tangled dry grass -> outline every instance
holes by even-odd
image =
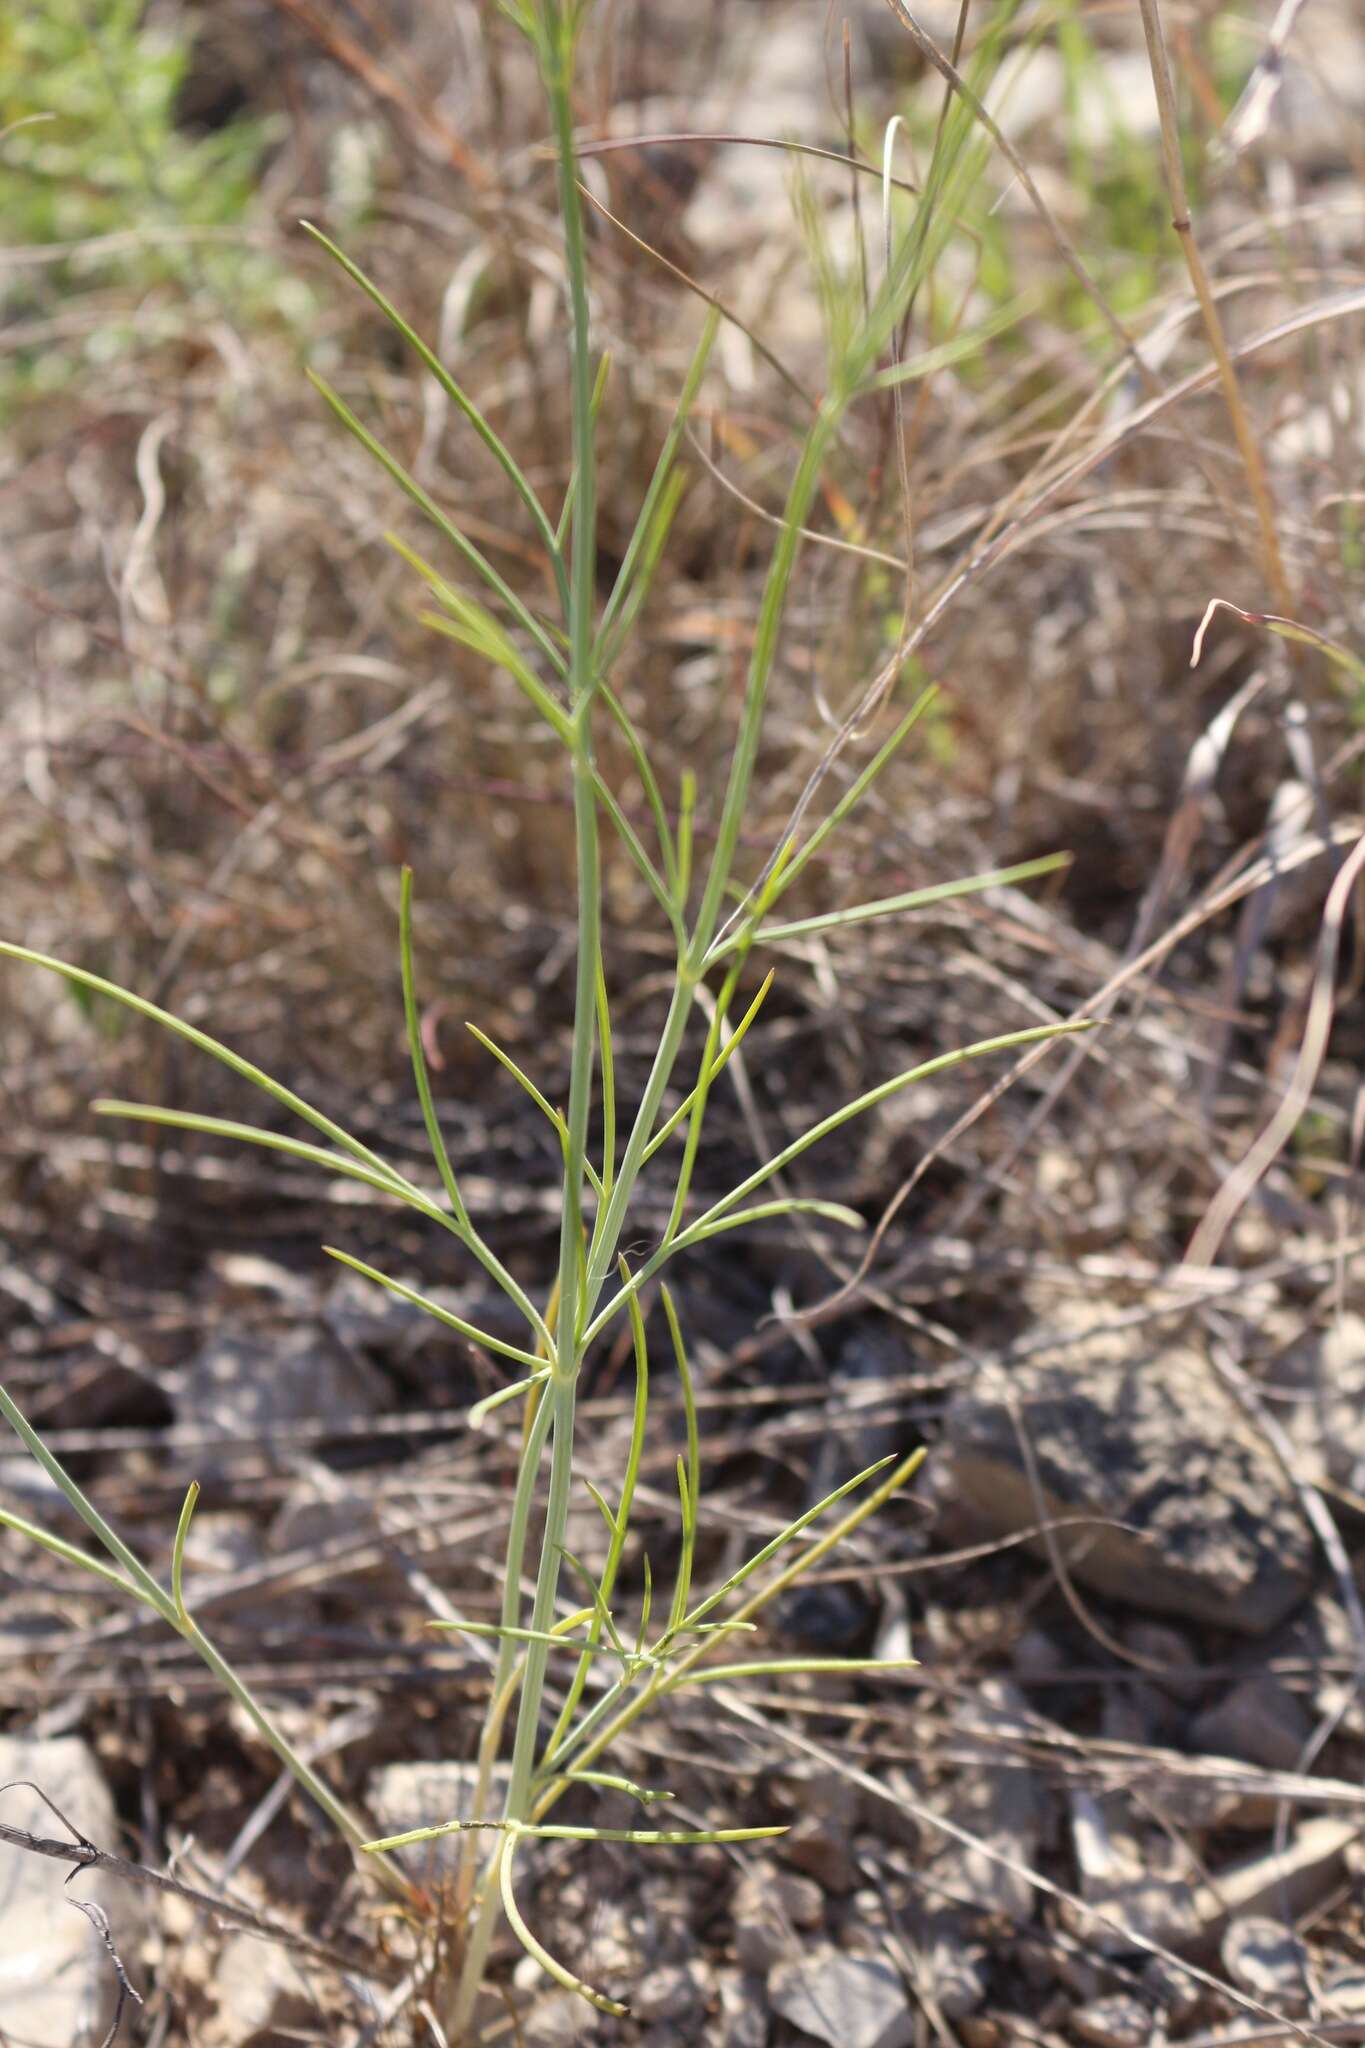
[[[741,1160],[922,1052],[1076,1013],[1108,1020],[1074,1052],[1023,1061],[986,1097],[960,1073],[927,1084],[811,1166],[811,1189],[855,1204],[873,1227],[865,1257],[816,1232],[752,1242],[683,1280],[728,1514],[770,1528],[850,1412],[838,1362],[875,1329],[883,1363],[862,1375],[858,1428],[934,1436],[946,1396],[992,1362],[1111,1325],[1218,1345],[1264,1423],[1295,1347],[1359,1308],[1360,961],[1349,854],[1359,837],[1364,420],[1361,34],[1348,9],[1314,0],[1289,25],[1279,97],[1264,105],[1270,9],[1169,11],[1197,234],[1257,457],[1250,468],[1171,218],[1137,13],[1066,6],[1016,11],[991,104],[1019,161],[994,148],[902,354],[937,346],[946,359],[905,391],[903,496],[890,394],[853,414],[826,479],[766,745],[759,859],[896,643],[908,570],[915,676],[943,693],[923,735],[881,782],[846,857],[807,885],[814,910],[1068,849],[1061,879],[790,948],[738,1079],[729,1142]],[[427,1045],[471,1181],[504,1255],[536,1280],[553,1264],[555,1157],[461,1023],[475,1017],[561,1091],[572,975],[569,794],[495,674],[422,628],[387,531],[416,537],[408,506],[326,416],[301,374],[318,366],[533,602],[540,572],[505,481],[293,224],[307,216],[338,236],[475,392],[550,504],[569,481],[552,174],[515,38],[481,0],[434,8],[227,0],[204,12],[180,120],[208,129],[242,106],[272,121],[253,203],[235,226],[183,226],[150,196],[125,233],[0,250],[11,323],[0,364],[71,354],[52,390],[10,380],[0,582],[0,847],[7,935],[83,962],[197,1021],[352,1121],[408,1119],[393,926],[398,864],[416,868]],[[511,1470],[508,1447],[451,1437],[479,1370],[323,1287],[312,1248],[339,1228],[362,1257],[387,1227],[311,1177],[90,1127],[96,1091],[237,1111],[228,1081],[68,991],[5,973],[0,1282],[17,1390],[121,1511],[169,1532],[186,1478],[216,1459],[226,1607],[279,1595],[262,1664],[343,1726],[348,1768],[464,1751],[444,1717],[479,1669],[414,1645],[433,1581],[488,1599],[477,1550]],[[897,172],[917,180],[948,88],[895,10],[851,6],[847,52],[821,4],[603,7],[581,115],[599,330],[612,358],[604,405],[603,556],[623,547],[709,297],[726,310],[675,531],[620,687],[638,721],[715,787],[784,481],[822,382],[821,250],[876,267],[883,124],[903,112]],[[915,1691],[882,1703],[752,1701],[737,1773],[759,1778],[786,1735],[898,1785],[927,1840],[936,1795],[1024,1738],[960,1716],[962,1699],[1018,1661],[1027,1616],[1056,1614],[1066,1732],[1027,1751],[1038,1782],[1150,1788],[1151,1728],[1115,1755],[1104,1714],[1132,1677],[1052,1554],[946,1560],[964,1541],[947,1504],[846,1568],[884,1581],[882,1630],[926,1563],[928,1647]],[[180,1666],[59,1590],[4,1647],[15,1726],[96,1728],[150,1861],[192,1829],[217,1880],[238,1869],[237,1825],[263,1770]],[[386,1387],[352,1414],[250,1423],[189,1405],[195,1361],[226,1317],[274,1343],[326,1316]],[[627,865],[609,877],[614,973],[639,1023],[618,1050],[627,1084],[647,1060],[664,956]],[[336,1874],[299,1819],[263,1831],[253,1895],[306,1907]],[[837,1892],[895,1931],[924,1877],[896,1850]],[[1034,2033],[998,1983],[965,2041],[1067,2038],[1081,1967]],[[175,1930],[152,2019],[171,2042],[206,2005]],[[1216,1239],[1195,1233],[1287,1096],[1294,1113]],[[466,1280],[408,1225],[386,1258],[453,1288]],[[1365,1510],[1352,1485],[1312,1468],[1313,1497],[1353,1539]],[[606,1464],[624,1411],[610,1357],[596,1384]],[[991,9],[930,23],[966,65]],[[940,2039],[925,1954],[902,1932],[900,1956]],[[1066,1891],[1080,1883],[1045,1829],[1039,1872]],[[880,733],[875,717],[821,785],[821,803]],[[359,1536],[325,1513],[336,1492],[367,1505]],[[189,1725],[215,1761],[202,1783],[173,1729]],[[673,1898],[657,1915],[699,1929],[705,1902]],[[679,1723],[680,1770],[691,1773],[706,1730]],[[1349,1956],[1360,1939],[1347,1911],[1325,1936]],[[1223,2023],[1217,2002],[1192,2009],[1188,2039]]]

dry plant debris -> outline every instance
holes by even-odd
[[[712,1185],[917,1053],[1079,1013],[1107,1020],[1070,1055],[1023,1059],[989,1094],[944,1074],[830,1146],[796,1190],[853,1204],[873,1227],[867,1259],[823,1232],[758,1234],[679,1277],[698,1373],[717,1565],[884,1448],[929,1442],[934,1484],[782,1615],[792,1645],[915,1647],[922,1667],[889,1694],[816,1684],[679,1703],[661,1740],[680,1811],[794,1825],[779,1852],[643,1871],[606,1847],[527,1863],[546,1938],[632,2001],[632,2021],[586,2016],[503,1957],[488,2026],[536,2042],[962,2041],[964,2048],[1361,2039],[1365,1635],[1355,1586],[1365,1545],[1358,890],[1323,917],[1361,825],[1365,35],[1345,0],[1163,9],[1158,24],[1179,104],[1201,293],[1178,249],[1138,11],[1015,9],[988,107],[1034,189],[1000,150],[902,350],[946,353],[906,394],[907,525],[889,400],[850,416],[818,508],[753,830],[761,854],[894,647],[910,568],[918,677],[942,689],[925,744],[887,772],[858,840],[806,886],[809,913],[1066,848],[1073,865],[1048,892],[946,901],[910,924],[794,943],[747,1047]],[[569,461],[551,183],[519,50],[491,7],[163,0],[148,17],[194,43],[173,119],[185,136],[218,134],[236,110],[265,123],[236,219],[190,218],[150,184],[61,243],[6,228],[0,817],[5,930],[174,1004],[352,1120],[422,1140],[393,1023],[392,876],[404,857],[421,869],[419,946],[437,974],[422,1031],[471,1199],[528,1282],[554,1265],[556,1157],[517,1089],[460,1028],[470,1014],[557,1084],[567,1072],[571,819],[559,779],[487,674],[420,631],[381,540],[408,512],[309,396],[304,361],[367,407],[530,603],[537,577],[506,487],[291,224],[319,216],[443,350],[553,496]],[[317,1241],[339,1235],[478,1323],[497,1311],[418,1226],[388,1236],[344,1183],[178,1138],[92,1130],[87,1099],[124,1091],[233,1115],[231,1090],[101,1004],[4,972],[0,1312],[9,1383],[113,1518],[166,1560],[186,1483],[203,1479],[197,1600],[333,1781],[384,1818],[394,1774],[456,1772],[470,1757],[488,1665],[426,1622],[496,1615],[495,1542],[515,1465],[515,1424],[472,1437],[463,1418],[494,1382],[463,1340],[318,1269]],[[709,293],[728,313],[670,550],[625,685],[630,708],[685,759],[717,772],[786,473],[823,370],[819,247],[875,255],[882,124],[904,113],[894,169],[915,183],[950,86],[895,11],[849,0],[848,66],[823,4],[621,0],[586,75],[580,115],[598,321],[613,353],[602,546],[622,547]],[[0,1537],[0,1696],[16,1761],[93,1839],[371,1969],[265,1948],[184,1902],[99,1890],[130,1984],[122,2038],[235,2048],[303,2037],[367,2048],[429,2041],[430,1946],[413,1925],[374,1919],[341,1857],[176,1643]],[[98,1927],[42,1908],[74,1960],[52,2045],[101,2040],[119,1991]],[[608,877],[634,1027],[617,1048],[623,1088],[641,1081],[661,974],[625,867]],[[625,1357],[606,1352],[586,1398],[599,1477],[617,1470],[630,1425]],[[1190,1243],[1299,1078],[1308,1093],[1206,1261]],[[48,1865],[5,1848],[0,1979],[17,1956]],[[914,16],[960,72],[998,13],[978,0]],[[7,1453],[3,1501],[61,1529],[62,1504]],[[664,1530],[677,1445],[653,1441],[641,1495]],[[0,1823],[53,1834],[11,1790]],[[89,1798],[64,1784],[78,1733]]]

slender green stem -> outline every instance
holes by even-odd
[[[571,81],[574,33],[558,9],[547,9],[537,37],[557,142],[559,190],[572,321],[572,400],[575,466],[569,620],[570,728],[578,903],[578,951],[557,1292],[558,1308],[551,1378],[539,1397],[551,1426],[550,1477],[528,1644],[518,1697],[506,1821],[526,1820],[532,1795],[549,1645],[533,1637],[547,1634],[553,1623],[570,1502],[577,1375],[582,1361],[581,1329],[587,1315],[583,1260],[583,1207],[589,1123],[597,1048],[597,1001],[601,969],[601,868],[592,718],[598,683],[595,655],[596,481],[592,360],[585,241],[574,150]],[[487,1865],[451,2018],[457,2040],[469,2024],[496,1919],[504,1851],[501,1846]],[[519,1570],[530,1494],[512,1538],[518,1568],[505,1579],[504,1623],[517,1624]],[[541,1448],[527,1441],[522,1477],[539,1469]]]

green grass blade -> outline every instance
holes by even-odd
[[[569,1650],[587,1656],[595,1655],[616,1656],[618,1652],[609,1644],[593,1644],[585,1638],[566,1637],[551,1631],[543,1631],[520,1627],[459,1621],[432,1621],[429,1626],[443,1631],[520,1644],[539,1643],[553,1648]]]
[[[678,893],[678,874],[676,850],[660,788],[646,749],[635,725],[615,692],[603,680],[599,686],[602,699],[626,743],[652,815],[663,862],[663,873],[670,895],[670,901],[676,900]]]
[[[685,770],[681,776],[678,832],[677,887],[680,912],[685,914],[686,905],[690,894],[693,870],[695,809],[697,796],[697,781],[694,771]]]
[[[572,1825],[524,1823],[515,1828],[516,1834],[545,1839],[575,1841],[607,1841],[652,1846],[694,1846],[743,1842],[780,1837],[789,1831],[786,1825],[768,1825],[745,1828],[687,1831],[617,1830]]]
[[[567,1546],[560,1545],[561,1553],[564,1559],[590,1590],[593,1602],[590,1619],[605,1631],[615,1653],[624,1661],[629,1661],[629,1653],[611,1614],[603,1589],[585,1565]],[[597,1648],[595,1627],[590,1641]]]
[[[716,1222],[708,1224],[701,1220],[675,1241],[675,1248],[681,1248],[685,1239],[688,1246],[703,1242],[722,1231],[790,1215],[810,1215],[853,1229],[866,1228],[865,1218],[849,1207],[817,1198],[785,1197],[739,1211],[728,1212]]]
[[[423,626],[478,653],[485,659],[504,668],[563,744],[570,745],[569,720],[561,705],[519,657],[509,640],[501,635],[496,642],[491,640],[482,622],[474,627],[459,617],[423,610],[416,615]],[[467,604],[465,609],[472,612],[479,608]]]
[[[555,533],[555,545],[563,552],[563,546],[569,537],[569,527],[573,522],[573,510],[579,501],[579,465],[575,464],[569,473],[569,484]],[[591,417],[595,423],[602,412],[602,404],[612,369],[612,358],[603,355],[598,369],[598,377],[591,396]],[[565,613],[570,608],[565,603]]]
[[[413,351],[469,423],[502,468],[532,520],[555,573],[564,612],[568,610],[567,570],[553,527],[541,503],[514,457],[475,403],[450,374],[440,359],[364,271],[328,236],[308,221],[299,224],[340,266],[366,294]]]
[[[299,1140],[237,1122],[146,1105],[100,1099],[93,1106],[97,1112],[132,1117],[158,1125],[181,1128],[258,1145],[312,1163],[344,1177],[354,1179],[402,1202],[454,1234],[520,1311],[539,1337],[545,1332],[543,1322],[528,1296],[467,1220],[449,1216],[437,1198],[385,1166],[381,1175],[356,1162]],[[528,1356],[469,1328],[476,1341],[522,1361]],[[377,1278],[371,1270],[347,1260],[347,1254],[325,1250]],[[380,1278],[380,1284],[397,1286]]]
[[[582,1998],[599,2010],[612,2016],[623,2017],[628,2014],[627,2006],[595,1990],[556,1960],[531,1932],[519,1910],[512,1887],[511,1874],[515,1834],[505,1844],[498,1866],[500,1893],[505,1914],[514,1934],[523,1947],[549,1976],[563,1988]]]
[[[652,1569],[648,1553],[643,1557],[643,1573],[644,1583],[640,1619],[636,1647],[636,1656],[643,1657],[649,1621],[652,1609],[653,1589],[653,1580]]]
[[[595,1788],[623,1793],[645,1806],[670,1801],[675,1797],[670,1791],[642,1787],[633,1781],[616,1774],[588,1770],[581,1772],[570,1771],[565,1774],[571,1782],[586,1784]]]
[[[554,1107],[520,1066],[482,1030],[471,1022],[466,1022],[466,1028],[523,1089],[554,1128],[563,1152],[567,1153],[569,1138],[567,1125],[563,1114]],[[599,1197],[603,1197],[605,1192],[601,1180],[590,1162],[585,1159],[584,1166],[588,1177]]]
[[[640,555],[631,589],[611,634],[599,643],[601,664],[604,674],[610,672],[628,639],[647,598],[665,551],[670,531],[686,491],[685,479],[675,474],[669,481],[652,516],[646,540]]]
[[[834,831],[845,822],[863,796],[898,752],[914,727],[941,694],[935,685],[924,690],[871,760],[864,767],[798,851],[793,851],[787,861],[779,888],[773,891],[772,902],[789,887],[820,850]]]
[[[604,1521],[608,1532],[609,1539],[615,1538],[617,1531],[617,1519],[601,1491],[592,1480],[585,1477],[583,1483]]]
[[[487,610],[453,590],[429,565],[392,535],[391,543],[424,576],[450,616],[423,611],[418,619],[429,628],[473,649],[495,665],[503,667],[571,754],[578,748],[571,716],[531,670]],[[679,912],[664,876],[659,872],[611,788],[594,764],[587,764],[595,794],[676,934],[680,934]],[[658,792],[638,735],[635,741],[648,796],[651,786]]]
[[[413,870],[405,864],[400,876],[400,960],[405,1020],[410,1060],[428,1139],[437,1169],[456,1217],[467,1230],[471,1228],[468,1214],[442,1134],[431,1088],[422,1034],[414,971],[412,929]]]
[[[624,1473],[619,1507],[614,1514],[596,1488],[586,1482],[610,1530],[609,1546],[598,1589],[606,1612],[613,1592],[628,1533],[632,1508],[644,1448],[649,1392],[649,1371],[645,1329],[637,1298],[630,1295],[630,1316],[636,1376],[631,1439]],[[586,1659],[574,1676],[542,1759],[542,1771],[549,1768],[553,1759],[569,1739],[569,1729],[580,1702],[589,1671]],[[624,1258],[621,1263],[624,1278],[629,1276]]]
[[[603,1125],[601,1177],[597,1183],[599,1193],[605,1201],[614,1182],[616,1153],[616,1097],[613,1034],[610,1003],[603,962],[599,960],[596,997],[599,1058],[601,1078]]]

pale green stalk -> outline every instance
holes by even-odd
[[[572,395],[574,470],[569,628],[570,729],[578,902],[578,949],[557,1295],[558,1307],[552,1377],[538,1399],[551,1415],[550,1478],[530,1627],[536,1636],[548,1634],[554,1619],[572,1485],[575,1402],[585,1308],[582,1285],[583,1207],[589,1119],[596,1062],[597,994],[601,973],[601,879],[593,732],[596,685],[595,636],[596,482],[592,361],[586,253],[574,147],[572,98],[573,26],[555,5],[547,5],[536,37],[555,130],[559,192],[572,320]],[[527,1646],[516,1715],[511,1772],[504,1819],[524,1822],[529,1814],[549,1645],[534,1639]],[[506,1844],[500,1842],[485,1872],[478,1914],[470,1934],[451,2018],[457,2040],[468,2027],[491,1942]],[[525,1544],[525,1520],[511,1531],[509,1550]],[[509,1570],[504,1586],[516,1587],[518,1578]],[[539,1463],[527,1455],[524,1469]]]

